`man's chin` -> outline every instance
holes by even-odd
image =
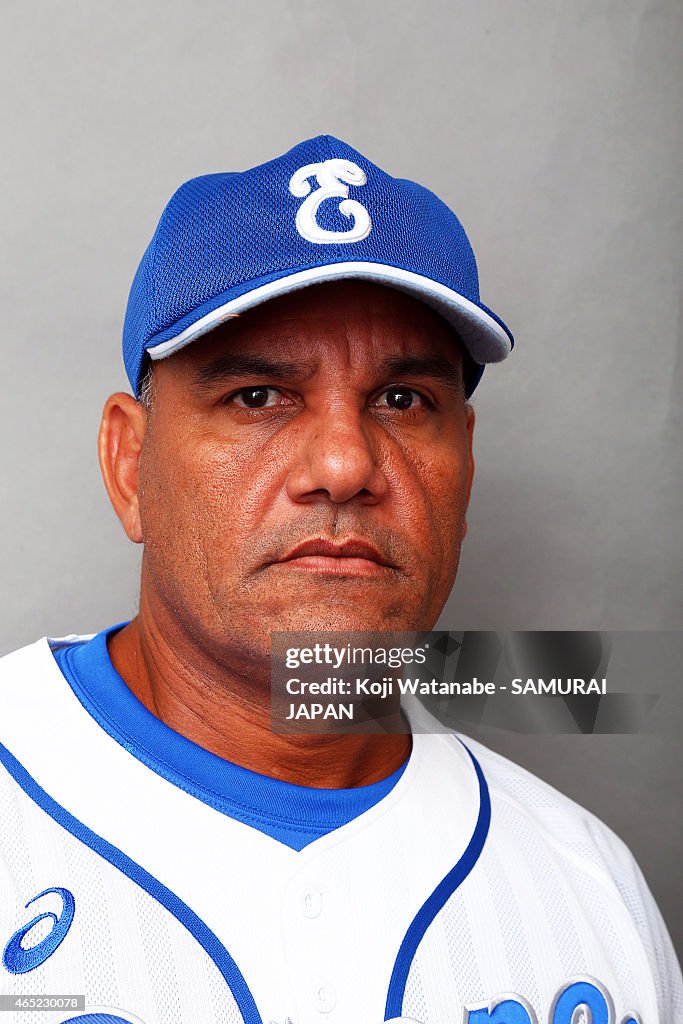
[[[303,603],[295,609],[290,608],[283,610],[281,614],[263,614],[260,620],[270,634],[280,632],[305,632],[309,633],[407,631],[428,628],[424,624],[417,626],[415,615],[411,615],[404,607],[397,607],[396,603],[372,606],[344,601],[339,599],[322,604],[309,604]]]

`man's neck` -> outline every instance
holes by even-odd
[[[190,647],[179,657],[176,645],[169,643],[153,622],[146,621],[140,615],[109,640],[108,649],[113,665],[133,693],[150,712],[175,731],[222,758],[258,773],[298,785],[323,788],[351,788],[379,781],[398,769],[410,754],[412,738],[407,734],[382,735],[328,734],[287,735],[273,734],[271,727],[270,700],[267,677],[255,680],[246,674],[227,669],[228,657],[222,663]]]

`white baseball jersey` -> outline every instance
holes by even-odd
[[[416,733],[407,766],[389,792],[360,815],[297,849],[263,830],[249,808],[250,776],[244,769],[243,807],[220,796],[224,761],[179,737],[143,709],[130,692],[76,690],[59,669],[47,639],[1,659],[0,670],[0,996],[6,1004],[19,997],[84,995],[86,1009],[11,1010],[6,1024],[270,1024],[376,1024],[399,1017],[430,1024],[676,1024],[683,1021],[681,974],[660,914],[629,851],[602,823],[542,782],[475,742],[453,735]],[[287,811],[292,830],[301,825],[291,807]],[[157,742],[167,734],[168,759]]]

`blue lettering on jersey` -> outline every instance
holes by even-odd
[[[613,1017],[613,1009],[610,996],[603,988],[595,983],[585,980],[577,980],[564,987],[558,994],[553,1002],[550,1018],[552,1024],[574,1024],[577,1018],[579,1009],[590,1012],[588,1018],[591,1024],[611,1024]]]
[[[3,952],[2,963],[11,974],[23,974],[40,966],[54,953],[66,936],[74,919],[75,903],[73,894],[65,888],[54,887],[46,889],[29,900],[25,906],[27,908],[38,899],[50,893],[57,893],[62,898],[62,910],[59,916],[50,911],[37,915],[13,934],[7,943]],[[39,921],[50,919],[55,923],[46,937],[33,947],[25,948],[22,944],[22,940]]]
[[[611,996],[601,983],[591,978],[575,978],[564,984],[552,1000],[547,1024],[576,1024],[580,1020],[586,1019],[591,1024],[614,1024],[614,1006]],[[466,1007],[462,1024],[538,1024],[537,1014],[522,996],[511,994],[504,994],[482,1005]],[[640,1024],[640,1016],[632,1011],[621,1019],[623,1024]]]
[[[486,1007],[470,1010],[465,1018],[466,1024],[537,1024],[535,1013],[525,1000],[518,996],[504,995],[493,1001]]]

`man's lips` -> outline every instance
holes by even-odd
[[[311,572],[342,575],[372,575],[392,567],[389,563],[373,545],[359,538],[346,538],[340,541],[333,541],[322,538],[314,538],[299,544],[277,559],[273,564],[294,569],[307,570]]]

